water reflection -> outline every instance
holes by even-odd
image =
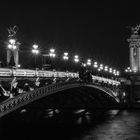
[[[96,129],[91,130],[81,139],[83,140],[87,140],[91,139],[98,140],[135,140],[140,139],[140,132],[139,134],[140,126],[140,111],[122,111],[118,116],[111,120],[109,119],[108,121],[101,124],[97,126],[96,125]]]
[[[68,140],[123,140],[136,140],[140,139],[140,110],[107,110],[109,111],[101,110],[88,110],[84,109],[78,110],[72,110],[50,109],[38,109],[38,111],[27,109],[22,109],[19,114],[20,118],[16,113],[16,116],[13,115],[13,117],[9,116],[8,119],[4,120],[9,123],[1,123],[2,121],[0,120],[1,127],[5,131],[0,131],[0,135],[6,134],[8,132],[9,135],[11,135],[16,132],[17,133],[21,135],[23,135],[23,131],[24,132],[24,136],[22,137],[31,137],[31,135],[33,139],[37,137],[39,135],[40,139],[45,137],[46,139],[51,140],[55,139]],[[21,123],[17,123],[18,120]],[[31,120],[29,119],[31,116]],[[16,129],[19,128],[21,129]],[[9,130],[11,131],[6,131]]]

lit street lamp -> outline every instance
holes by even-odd
[[[66,60],[67,62],[69,58],[68,53],[69,52],[64,52],[63,57],[64,62],[65,60],[65,70],[67,70],[68,65],[68,61],[66,64]]]
[[[64,61],[65,60],[68,60],[69,59],[68,54],[66,51],[63,56]]]
[[[74,57],[74,62],[78,63],[79,61],[79,57],[80,56],[76,55]]]
[[[53,58],[56,56],[55,51],[55,49],[50,49],[50,51],[49,56]]]
[[[109,73],[112,73],[113,72],[112,68],[109,68]]]
[[[99,69],[102,70],[103,70],[103,64],[100,64]]]
[[[107,72],[108,70],[108,66],[105,66],[104,70]]]
[[[88,59],[87,61],[87,65],[90,66],[91,66],[91,59]]]
[[[36,67],[36,56],[39,54],[38,45],[34,44],[33,46],[32,53],[35,54],[35,69]]]
[[[98,63],[96,62],[94,62],[93,66],[94,68],[98,68]]]
[[[130,73],[133,71],[129,68],[131,67],[127,67],[127,69],[125,69],[126,74],[127,72]]]
[[[14,62],[15,64],[14,65],[17,69],[18,67],[18,52],[20,43],[15,41],[17,40],[15,38],[11,38],[8,40],[7,49],[7,61],[8,65],[12,65],[11,66],[14,64],[11,64],[12,59],[11,61],[12,57],[11,57],[13,54],[14,58]]]

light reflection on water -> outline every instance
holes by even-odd
[[[114,140],[140,140],[140,111],[125,111],[127,110],[123,111],[117,116],[113,119],[107,121],[103,123],[96,126],[96,128],[90,130],[86,135],[81,138],[81,140]]]
[[[89,110],[80,110],[74,111],[72,112],[77,112],[76,113],[70,116],[70,114],[66,114],[69,112],[66,112],[64,117],[64,114],[58,115],[62,112],[61,111],[57,109],[53,111],[51,110],[45,110],[45,116],[41,119],[30,124],[30,120],[25,124],[26,117],[28,118],[25,114],[29,111],[24,109],[21,112],[21,114],[26,116],[23,120],[22,118],[21,121],[23,121],[22,126],[18,125],[17,127],[15,124],[14,128],[15,127],[19,134],[22,134],[24,130],[24,135],[25,137],[32,136],[32,138],[36,138],[36,136],[43,137],[41,138],[45,137],[49,140],[57,139],[66,140],[140,140],[140,110],[109,110],[104,112],[100,110],[93,111]],[[12,133],[16,131],[10,127],[10,131],[7,133]],[[4,126],[9,128],[10,124],[9,121],[7,126]],[[37,121],[41,125],[37,125],[36,122]],[[43,122],[44,123],[40,123],[40,120]],[[18,127],[21,129],[18,131]],[[29,131],[33,129],[33,132]],[[1,135],[2,131],[0,131]]]

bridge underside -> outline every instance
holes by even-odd
[[[79,109],[85,110],[77,113],[78,115],[82,113],[82,114],[88,111],[88,110],[97,111],[95,110],[100,110],[100,111],[113,108],[117,108],[119,107],[119,103],[117,103],[115,99],[106,93],[98,89],[92,87],[82,86],[81,87],[77,87],[65,90],[55,93],[49,95],[34,101],[26,105],[21,107],[14,111],[6,115],[1,119],[11,118],[11,116],[13,116],[12,118],[15,118],[15,116],[21,118],[25,116],[26,120],[31,119],[29,120],[33,120],[41,116],[45,116],[45,113],[48,117],[48,114],[53,112],[53,114],[58,112],[55,112],[56,110],[60,112],[59,114],[64,114],[64,113],[68,114],[74,112],[76,113]],[[9,116],[10,114],[10,118]]]
[[[28,108],[48,108],[46,109],[53,108],[68,109],[81,108],[85,108],[89,109],[96,108],[113,108],[118,106],[118,104],[115,99],[107,94],[104,93],[104,92],[94,88],[90,87],[86,87],[82,86],[84,87],[79,87],[62,91],[42,98],[27,105],[25,106]]]

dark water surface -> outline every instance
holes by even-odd
[[[23,109],[19,112],[11,115],[11,114],[4,118],[0,120],[0,133],[1,139],[4,139],[9,138],[14,140],[17,139],[29,139],[52,140],[106,140],[140,140],[140,110],[110,110],[106,111],[100,110],[92,111],[94,110],[60,110],[56,110],[56,114],[53,114],[52,111],[44,110],[37,110],[38,114],[33,113],[35,111],[31,111],[26,109]],[[88,112],[83,112],[86,111]]]

